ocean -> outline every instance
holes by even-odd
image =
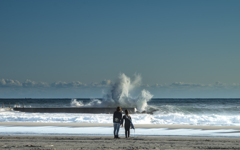
[[[97,98],[93,99],[87,98],[77,98],[73,99],[69,98],[62,99],[58,98],[52,99],[33,99],[29,98],[21,99],[0,99],[0,104],[5,107],[0,109],[0,121],[5,122],[35,122],[58,123],[112,123],[113,118],[112,114],[67,113],[31,113],[11,111],[5,108],[9,107],[25,107],[68,107],[115,107],[119,106],[124,107],[135,107],[139,113],[131,114],[132,120],[134,124],[162,124],[171,125],[175,124],[188,125],[204,125],[227,126],[240,126],[240,99],[223,99],[219,98],[215,99],[180,98],[176,99],[164,98],[153,98],[153,95],[149,91],[142,89],[138,94],[134,94],[134,90],[141,85],[141,77],[136,75],[133,81],[124,74],[120,74],[117,80],[109,86],[109,91],[103,94],[102,98]]]
[[[186,99],[182,98],[180,99],[158,98],[152,98],[141,105],[144,105],[144,110],[149,113],[142,113],[130,114],[132,118],[134,124],[164,124],[201,125],[231,126],[240,126],[240,99],[192,99],[190,98]],[[83,98],[71,99],[70,98],[62,99],[54,98],[56,99],[0,99],[0,103],[4,108],[0,108],[0,121],[5,122],[35,122],[58,123],[112,123],[112,114],[94,114],[72,113],[28,113],[24,112],[10,111],[5,108],[12,107],[23,107],[23,103],[25,107],[99,107],[106,106],[105,100],[101,98],[91,99],[87,98]],[[114,107],[114,104],[109,106]],[[117,108],[118,104],[115,105]],[[143,109],[141,106],[140,109]]]

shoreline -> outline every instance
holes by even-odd
[[[13,130],[17,129],[26,134],[30,129],[39,130],[36,128],[43,128],[48,133],[54,130],[60,130],[68,128],[70,132],[66,133],[79,132],[78,129],[84,131],[89,127],[95,134],[98,129],[110,132],[106,135],[84,134],[74,135],[55,134],[51,135],[46,134],[32,135],[16,135],[12,134],[0,135],[0,149],[27,150],[27,149],[58,150],[64,150],[68,149],[75,150],[80,149],[89,150],[93,150],[97,149],[102,150],[128,149],[140,150],[144,149],[179,150],[189,150],[212,149],[224,149],[233,150],[240,149],[240,137],[218,136],[207,136],[208,134],[203,135],[202,132],[211,132],[209,131],[219,132],[223,129],[230,129],[239,130],[235,132],[240,132],[240,127],[238,126],[211,126],[189,125],[171,125],[149,124],[135,124],[136,129],[141,130],[148,130],[150,134],[160,129],[161,135],[136,135],[131,132],[130,138],[126,139],[123,130],[121,130],[120,139],[114,139],[111,131],[108,130],[114,126],[110,123],[49,123],[27,122],[0,122],[0,126],[4,132],[8,129]],[[178,129],[182,130],[189,129],[190,132],[194,132],[199,129],[203,130],[190,136],[182,135],[169,135],[170,132],[178,132]],[[229,134],[227,133],[223,133],[222,135]],[[164,132],[168,134],[163,135]]]
[[[15,136],[19,136],[23,135],[30,136],[37,136],[35,135],[44,136],[48,135],[63,136],[101,136],[105,137],[113,135],[113,124],[107,123],[49,123],[27,122],[0,122],[0,136],[8,135]],[[199,126],[193,125],[171,125],[149,124],[136,124],[135,127],[136,130],[131,130],[131,135],[135,137],[175,137],[173,136],[180,137],[228,137],[235,138],[240,137],[240,126],[203,126],[197,125]],[[119,131],[119,136],[124,136],[126,131],[122,127]]]
[[[50,126],[69,127],[113,127],[113,124],[111,123],[52,123],[34,122],[0,122],[0,126]],[[240,130],[240,126],[220,126],[202,125],[182,125],[176,124],[176,125],[158,124],[134,124],[135,128],[158,128],[177,129],[195,129],[208,130],[212,130],[229,129]]]

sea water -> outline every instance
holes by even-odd
[[[113,128],[111,127],[75,127],[43,126],[30,126],[26,127],[22,126],[0,126],[0,135],[89,135],[112,136],[113,134]],[[230,129],[212,130],[190,129],[180,129],[170,130],[166,128],[137,128],[136,131],[132,130],[130,131],[133,138],[140,136],[180,136],[211,137],[240,137],[240,132],[237,130]],[[121,128],[119,132],[119,135],[124,137],[125,135],[125,131]]]
[[[137,113],[131,114],[133,124],[165,124],[170,125],[174,124],[189,125],[204,125],[227,126],[240,126],[240,99],[200,99],[194,98],[184,99],[154,98],[150,91],[143,89],[137,95],[133,96],[134,88],[139,87],[141,80],[140,76],[136,75],[135,79],[132,80],[124,74],[120,74],[116,82],[111,85],[108,92],[104,94],[101,98],[96,98],[92,99],[88,98],[71,98],[61,99],[57,98],[53,99],[36,99],[32,98],[18,99],[0,99],[0,103],[3,108],[0,108],[0,122],[34,122],[57,123],[112,123],[113,118],[113,114],[66,113],[32,113],[9,110],[8,107],[23,107],[27,108],[36,107],[49,108],[56,107],[115,107],[119,106],[124,107],[134,107],[137,109]],[[89,135],[113,135],[113,128],[109,127],[102,128],[96,127],[87,128],[83,127],[74,128],[68,127],[34,127],[6,126],[0,126],[0,135],[36,134],[63,135],[70,135],[75,134],[80,135],[84,134]],[[180,129],[172,130],[157,128],[159,129],[142,129],[138,128],[136,134],[137,135],[143,135],[156,136],[169,135],[192,136],[234,136],[240,137],[239,130],[209,130],[187,129]],[[123,130],[120,130],[120,135],[124,135]]]
[[[240,99],[167,99],[151,98],[147,103],[145,110],[152,113],[142,113],[130,114],[132,118],[134,124],[171,124],[194,125],[206,125],[229,126],[240,126]],[[0,108],[0,121],[9,122],[29,122],[64,123],[112,123],[112,114],[94,114],[72,113],[29,113],[25,112],[11,111],[5,108]],[[9,102],[11,107],[16,107],[16,103],[20,107],[29,107],[92,107],[93,105],[95,108],[98,103],[101,107],[102,99],[84,99],[78,98],[80,99],[0,99],[0,104],[4,104],[4,107],[9,107]]]
[[[0,99],[0,104],[5,107],[0,110],[0,121],[9,122],[47,122],[76,123],[112,123],[112,114],[96,114],[64,113],[30,113],[13,111],[9,111],[6,107],[31,107],[44,107],[42,108],[51,107],[115,107],[119,106],[124,107],[135,107],[139,113],[130,114],[134,124],[171,124],[194,125],[206,125],[229,126],[240,126],[240,99],[198,99],[194,98],[190,99],[175,99],[153,98],[153,95],[148,91],[142,88],[140,92],[134,95],[133,89],[141,87],[141,76],[137,75],[132,80],[124,74],[120,74],[115,82],[111,84],[108,91],[100,98],[96,98],[92,99],[88,98],[79,98],[73,99],[69,98],[63,99],[10,99]]]

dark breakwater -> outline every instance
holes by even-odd
[[[13,108],[14,111],[29,112],[36,113],[34,112],[47,113],[98,113],[96,114],[103,113],[110,114],[114,113],[115,110],[116,112],[116,108],[106,107],[74,107],[66,108],[62,107],[64,108]],[[128,109],[130,113],[135,113],[135,108],[122,108],[123,110]]]

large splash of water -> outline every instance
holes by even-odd
[[[139,95],[135,97],[131,96],[131,92],[135,87],[140,85],[141,81],[141,76],[139,75],[135,75],[135,77],[133,81],[131,83],[131,79],[124,74],[120,74],[118,78],[114,84],[112,84],[110,89],[108,93],[104,95],[102,101],[95,99],[93,100],[89,103],[84,105],[84,106],[105,107],[115,107],[119,106],[124,107],[136,107],[139,112],[146,111],[147,109],[147,103],[153,96],[150,92],[144,89],[141,91]],[[73,100],[72,103],[73,105],[78,106],[82,106],[82,103],[78,105],[76,100]]]

